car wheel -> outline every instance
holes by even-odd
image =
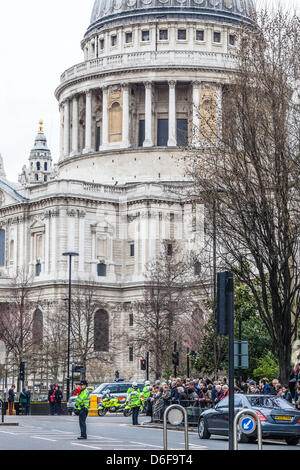
[[[208,430],[206,421],[202,418],[203,419],[200,419],[198,426],[198,430],[199,438],[202,439],[208,439],[210,438],[210,434]]]
[[[247,443],[249,442],[249,438],[239,429],[237,431],[237,439],[238,443]]]
[[[299,438],[297,437],[286,437],[285,439],[287,444],[293,446],[294,446],[298,445],[299,441]]]

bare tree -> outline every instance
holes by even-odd
[[[34,325],[33,314],[34,310],[40,305],[39,294],[33,301],[32,288],[32,278],[25,269],[18,271],[16,276],[12,280],[10,284],[6,302],[1,304],[0,323],[1,338],[4,342],[14,367],[18,368],[20,363],[30,358],[32,349],[35,341],[33,329]],[[19,380],[18,387],[19,389]]]
[[[164,372],[168,375],[171,371],[171,354],[175,340],[179,345],[183,342],[184,334],[185,316],[191,314],[196,305],[195,282],[192,259],[187,253],[185,257],[177,242],[172,241],[172,253],[169,242],[163,242],[161,253],[156,260],[149,263],[145,272],[146,284],[142,301],[136,303],[134,307],[137,311],[136,326],[136,336],[135,343],[142,352],[149,351],[152,359],[151,366],[157,378],[161,377]]]
[[[232,84],[223,88],[223,129],[216,125],[216,110],[200,114],[200,122],[205,122],[200,148],[193,156],[194,197],[199,198],[206,205],[206,234],[211,237],[215,234],[218,243],[221,267],[238,272],[239,278],[249,286],[254,296],[258,311],[268,330],[279,361],[281,382],[286,384],[289,379],[292,345],[297,336],[297,328],[300,310],[299,295],[299,179],[300,175],[299,160],[299,103],[293,98],[295,80],[299,78],[299,56],[300,40],[299,17],[280,10],[276,12],[261,11],[254,15],[252,29],[241,27],[239,47],[236,58],[237,68],[230,78]]]

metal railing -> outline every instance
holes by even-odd
[[[189,450],[189,446],[188,427],[188,420],[186,408],[176,404],[170,406],[165,410],[164,417],[164,446],[164,450],[168,450],[167,433],[167,425],[169,413],[173,410],[177,410],[182,413],[182,415],[179,419],[180,422],[184,421],[185,435],[185,450]]]
[[[153,422],[159,423],[163,423],[165,414],[169,409],[172,405],[178,405],[185,409],[187,414],[187,421],[189,426],[197,426],[198,424],[200,414],[206,409],[207,409],[211,406],[205,406],[200,402],[195,400],[165,401],[159,401],[155,402],[155,400],[152,405],[152,416]]]

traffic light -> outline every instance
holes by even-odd
[[[179,352],[174,351],[172,354],[172,364],[176,366],[179,366]]]
[[[233,276],[232,272],[227,271],[225,272],[218,273],[217,278],[217,307],[216,311],[217,331],[217,335],[229,335],[229,319],[230,313],[233,307],[232,304],[231,295],[233,291]]]
[[[140,361],[141,365],[141,369],[142,371],[146,371],[147,367],[147,361],[144,359],[143,359]]]
[[[25,378],[25,362],[21,362],[20,364],[19,373],[19,380],[23,382],[24,382]]]

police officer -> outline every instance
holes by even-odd
[[[144,397],[143,401],[144,411],[145,409],[147,413],[148,411],[148,407],[150,395],[150,381],[146,381],[145,383],[145,387],[143,388],[142,395]]]
[[[137,383],[133,383],[132,388],[134,389],[133,390],[130,394],[128,399],[130,407],[132,408],[132,423],[135,427],[139,425],[138,420],[138,416],[141,404],[141,395],[138,389],[138,387]]]
[[[81,436],[77,438],[80,439],[78,440],[87,439],[86,422],[86,421],[88,414],[90,403],[90,398],[89,393],[87,389],[88,384],[85,380],[80,382],[81,391],[79,395],[77,397],[75,402],[75,406],[78,411],[77,413],[79,416],[79,424],[81,432]]]

